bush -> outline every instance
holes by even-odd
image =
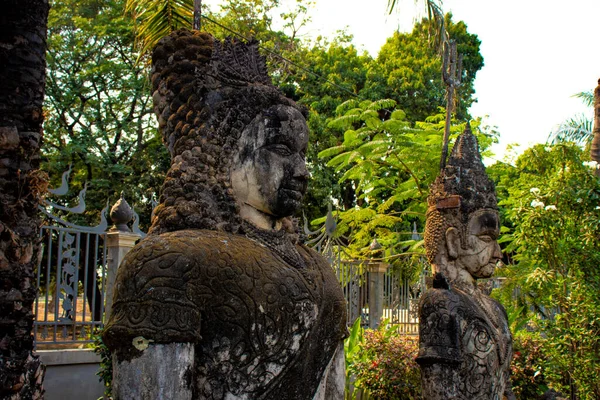
[[[382,400],[407,400],[420,399],[421,393],[421,379],[419,367],[415,360],[418,352],[418,343],[416,339],[401,335],[397,333],[394,326],[383,323],[378,330],[365,330],[362,345],[358,347],[348,367],[348,375],[354,378],[354,387],[368,393],[371,398]]]
[[[525,332],[521,332],[513,338],[514,355],[511,365],[511,375],[513,392],[518,399],[534,399],[538,398],[545,393],[548,389],[545,372],[543,364],[545,358],[543,352],[543,340],[535,335]]]
[[[110,352],[102,340],[102,329],[98,329],[93,336],[94,341],[93,344],[94,353],[100,355],[101,359],[99,371],[95,374],[99,376],[99,380],[103,382],[105,388],[104,397],[106,399],[112,399],[112,358]]]

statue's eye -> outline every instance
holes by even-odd
[[[268,150],[277,154],[281,156],[290,156],[292,153],[289,147],[283,144],[274,144],[269,146],[268,145]]]
[[[487,243],[493,242],[495,239],[492,235],[486,234],[481,234],[483,235],[478,235],[478,238],[483,241]]]

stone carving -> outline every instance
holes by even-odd
[[[512,354],[512,340],[508,325],[506,312],[500,304],[483,293],[477,285],[477,279],[491,277],[501,256],[497,240],[499,233],[499,222],[494,184],[487,176],[480,157],[477,140],[467,123],[467,128],[458,138],[447,164],[430,188],[425,235],[426,254],[434,272],[433,287],[426,292],[421,300],[419,313],[420,323],[420,346],[417,361],[421,367],[424,398],[429,400],[456,399],[514,399],[509,377]]]
[[[343,397],[343,338],[347,332],[344,298],[332,268],[321,256],[297,241],[296,229],[290,217],[298,208],[308,183],[304,156],[309,136],[303,110],[272,86],[256,44],[233,41],[217,42],[209,34],[180,30],[161,40],[153,54],[153,97],[163,139],[173,158],[148,236],[127,255],[118,272],[113,311],[104,333],[104,341],[113,353],[114,378],[113,389],[116,398],[239,399],[331,399]]]

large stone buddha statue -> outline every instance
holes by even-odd
[[[458,137],[447,164],[430,188],[425,235],[425,249],[434,273],[433,287],[424,294],[420,304],[420,341],[417,361],[421,366],[424,399],[433,400],[451,399],[484,400],[514,399],[509,377],[512,354],[512,340],[504,307],[482,292],[477,284],[477,279],[491,278],[501,254],[497,240],[500,228],[494,184],[487,176],[480,156],[477,141],[468,124],[466,130]]]
[[[318,254],[298,242],[291,216],[299,208],[309,178],[304,159],[309,136],[303,109],[282,95],[270,82],[263,58],[258,54],[256,45],[227,40],[221,43],[207,34],[181,30],[161,40],[153,54],[153,97],[161,134],[173,157],[149,235],[127,255],[118,273],[112,314],[102,337],[113,354],[113,392],[116,399],[253,399],[302,400],[343,398],[344,383],[343,339],[346,333],[346,318],[343,294],[331,266]]]

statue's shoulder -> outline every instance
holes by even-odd
[[[321,269],[333,270],[330,263],[323,255],[312,248],[303,244],[299,243],[296,244],[296,248],[300,255],[308,262],[316,266]]]
[[[454,312],[457,306],[461,301],[461,295],[457,291],[452,290],[444,275],[440,273],[436,273],[433,279],[432,287],[426,290],[420,300],[420,309],[422,313],[429,314],[439,309],[442,310],[446,310]]]
[[[126,256],[122,265],[124,269],[134,273],[142,269],[151,269],[156,268],[161,269],[179,267],[184,269],[201,264],[211,264],[217,260],[247,260],[251,257],[259,255],[264,251],[256,243],[241,235],[209,230],[179,230],[181,231],[170,232],[148,236],[137,244]]]
[[[488,296],[489,301],[497,308],[506,319],[508,319],[507,311],[506,310],[504,306],[497,300],[493,298]]]
[[[264,259],[265,249],[243,236],[208,230],[182,230],[147,237],[135,246],[126,256],[119,269],[116,281],[112,314],[104,336],[110,343],[137,336],[143,336],[158,343],[183,342],[197,342],[200,338],[200,322],[203,305],[209,303],[230,282],[242,282],[238,277],[246,275]]]

